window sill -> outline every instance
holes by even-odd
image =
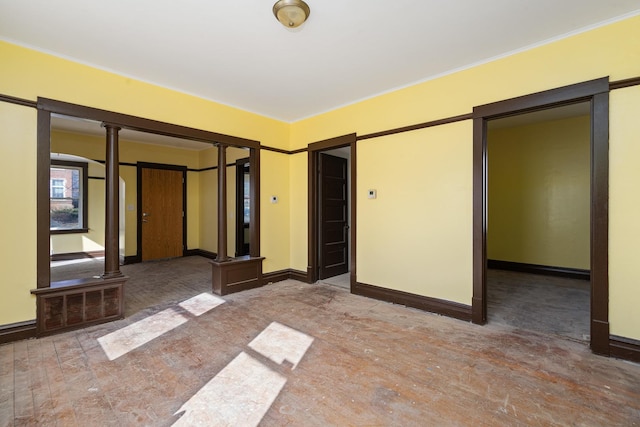
[[[82,228],[78,229],[68,229],[50,230],[50,234],[52,235],[57,234],[71,234],[88,233],[90,229],[86,228]]]

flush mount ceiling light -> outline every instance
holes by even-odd
[[[273,12],[276,17],[285,27],[292,28],[296,28],[306,21],[310,14],[310,8],[303,0],[278,0],[273,7]]]

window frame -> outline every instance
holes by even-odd
[[[71,161],[67,160],[58,160],[50,159],[49,176],[51,173],[51,168],[60,168],[79,169],[81,174],[80,181],[80,195],[79,206],[81,206],[79,218],[81,227],[79,228],[55,229],[51,229],[50,213],[49,216],[49,231],[51,235],[60,234],[86,233],[89,231],[88,224],[88,163],[84,162]],[[49,205],[51,201],[51,178],[49,178]]]

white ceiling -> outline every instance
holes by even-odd
[[[107,2],[84,0],[0,0],[0,39],[53,54],[120,74],[289,122],[298,120],[382,93],[425,80],[628,16],[640,13],[640,0],[307,0],[312,12],[309,19],[302,27],[291,30],[278,23],[271,11],[274,0],[111,0]]]

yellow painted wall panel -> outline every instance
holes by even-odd
[[[491,130],[488,134],[488,216],[487,247],[488,259],[590,270],[590,116],[580,117]]]
[[[199,193],[200,209],[199,234],[200,242],[200,249],[211,252],[217,253],[217,241],[218,235],[217,231],[218,211],[217,204],[218,190],[217,169],[205,171],[199,173],[200,183]]]
[[[138,202],[137,197],[137,169],[133,167],[120,167],[119,172],[121,178],[125,183],[125,207],[124,211],[125,219],[125,256],[135,256],[137,253],[137,206]],[[129,209],[132,205],[133,209]]]
[[[358,145],[357,158],[357,278],[359,282],[470,305],[472,293],[472,194],[471,120],[424,130],[365,141]],[[369,199],[366,194],[370,188],[376,190],[377,198]]]
[[[292,269],[306,273],[308,264],[308,236],[307,232],[308,228],[308,153],[304,152],[289,156],[290,184],[289,200],[290,222],[290,265]]]
[[[35,299],[30,293],[30,289],[36,288],[36,149],[34,142],[36,137],[36,113],[34,109],[0,102],[0,183],[0,194],[4,204],[0,218],[0,261],[3,277],[0,283],[0,325],[13,323],[35,319],[36,312]]]
[[[289,188],[290,177],[289,170],[289,156],[269,151],[261,151],[261,169],[271,172],[262,174],[260,194],[261,212],[261,246],[264,252],[278,255],[264,259],[263,272],[272,272],[290,268],[289,258],[290,250],[290,217]],[[277,203],[271,203],[271,196],[277,196]]]
[[[640,282],[638,278],[638,265],[640,250],[640,124],[639,116],[640,107],[640,86],[611,91],[610,100],[610,143],[609,254],[609,306],[611,334],[640,340]]]
[[[200,248],[200,173],[188,171],[187,174],[187,227],[187,249],[196,249]]]

